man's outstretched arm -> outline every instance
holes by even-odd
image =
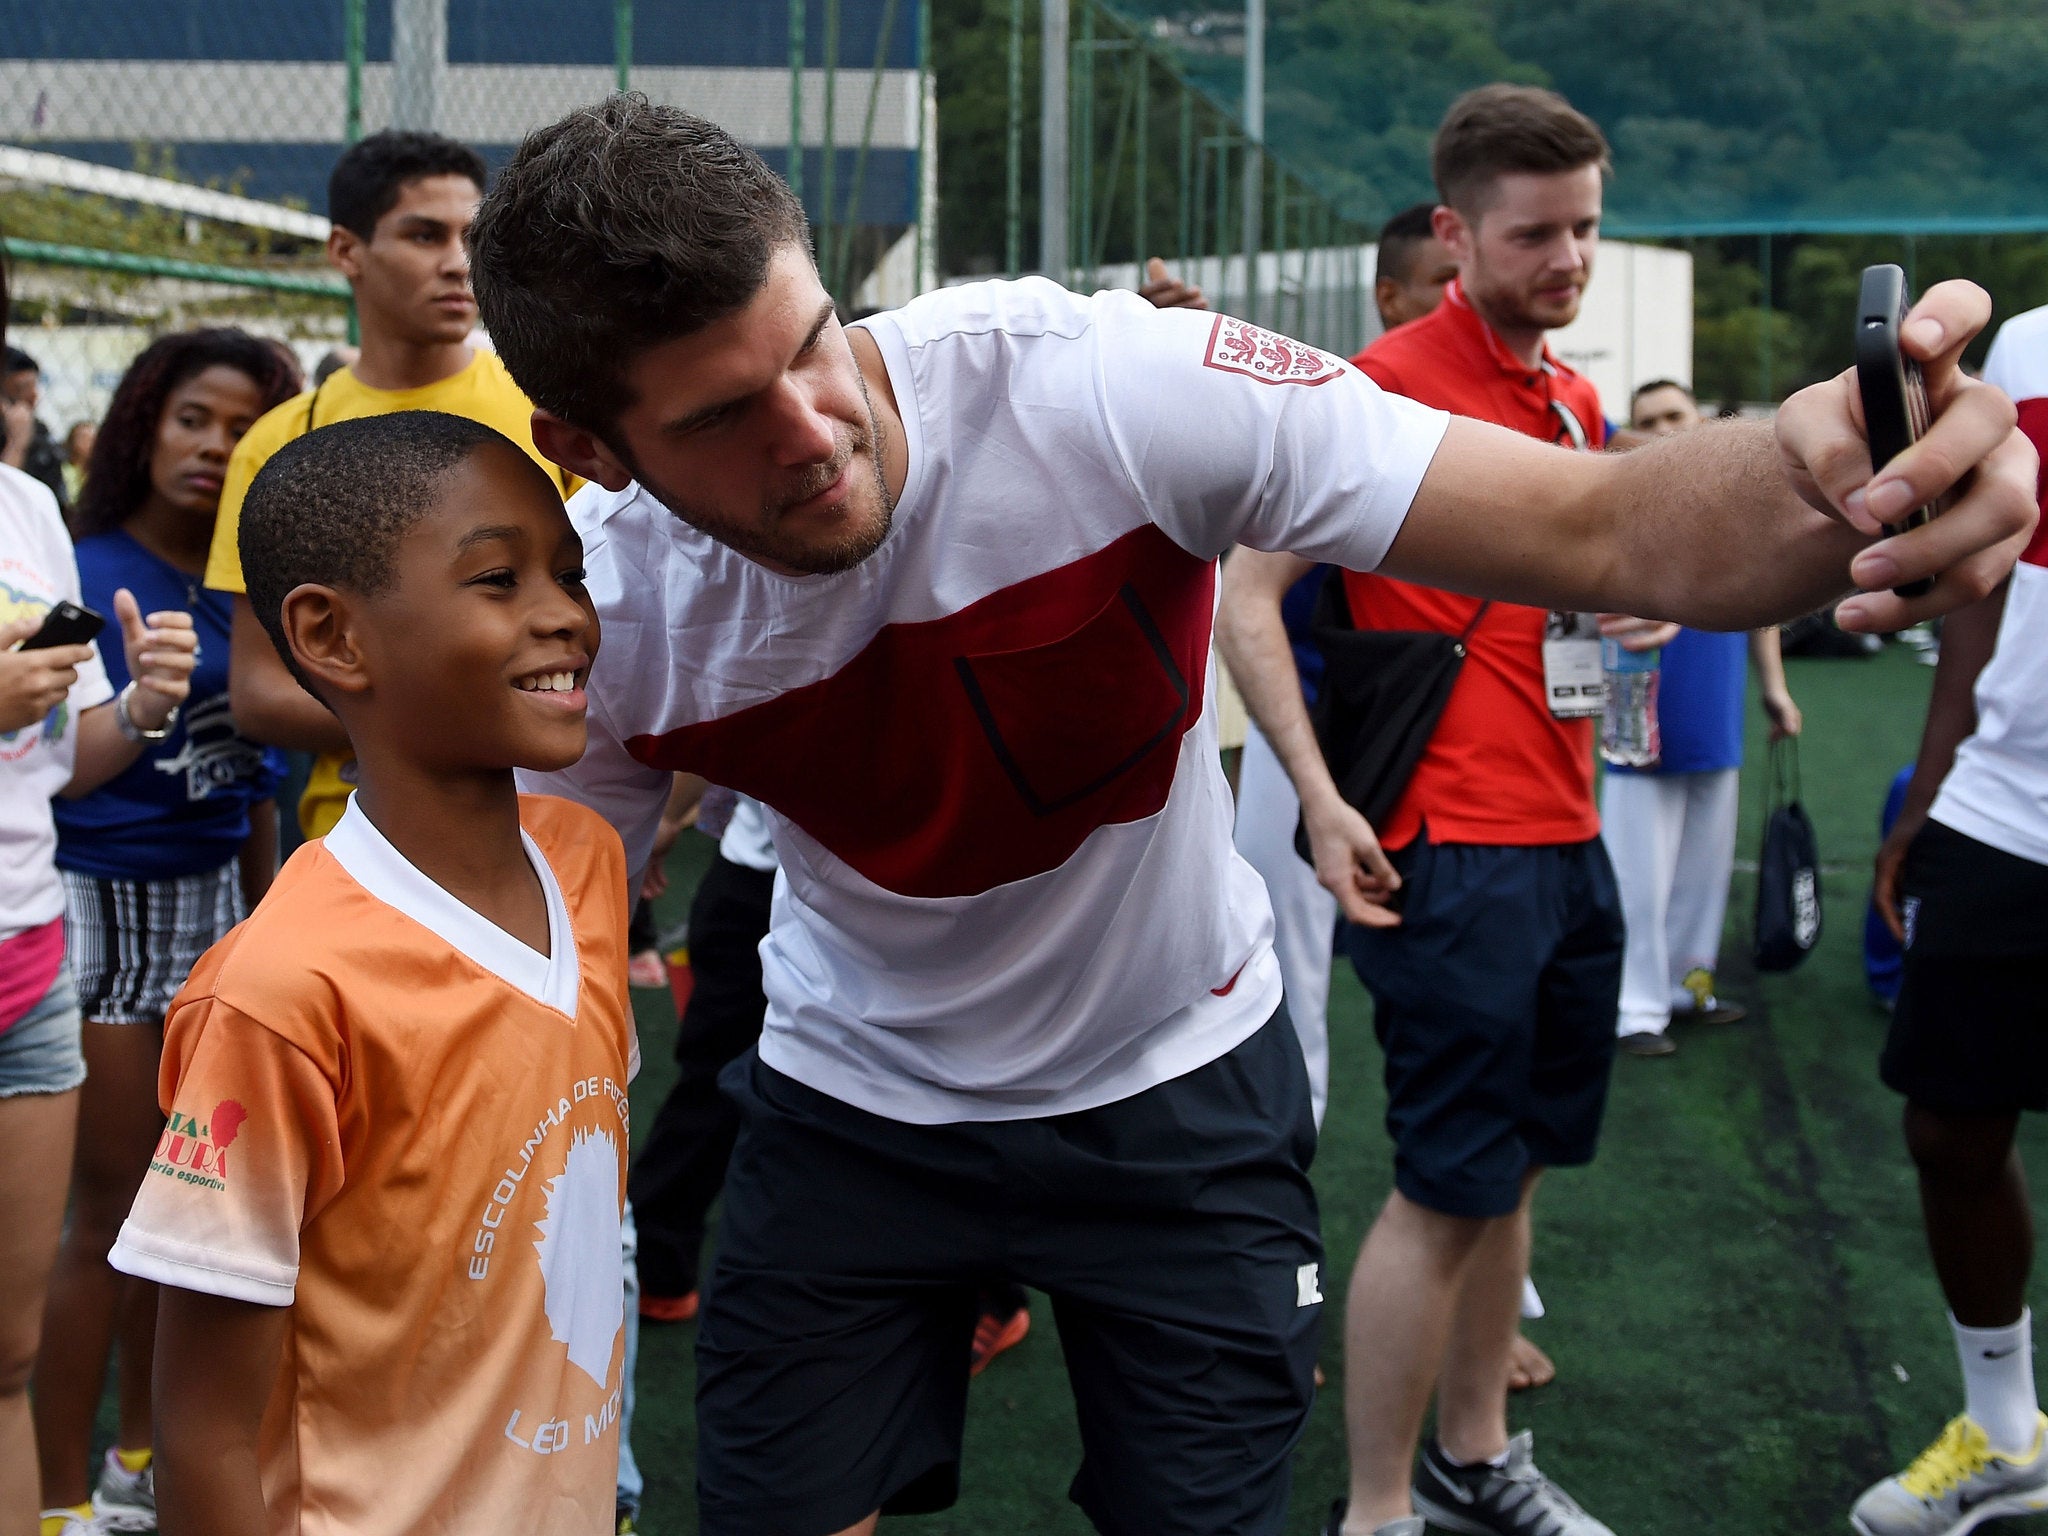
[[[1951,281],[1929,291],[1906,322],[1906,345],[1923,360],[1936,417],[1926,437],[1873,480],[1853,372],[1800,392],[1785,403],[1774,425],[1738,423],[1706,427],[1624,455],[1574,454],[1471,419],[1453,419],[1380,570],[1403,579],[1537,606],[1643,614],[1721,630],[1748,629],[1810,611],[1861,587],[1837,612],[1844,628],[1887,631],[1980,600],[2003,580],[2034,528],[2036,457],[2003,393],[1961,375],[1957,359],[1989,316],[1989,298],[1972,284]],[[1960,483],[1963,494],[1949,512],[1919,530],[1885,538],[1882,525]],[[1935,581],[1927,596],[1902,600],[1888,589],[1927,575]]]

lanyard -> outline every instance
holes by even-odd
[[[1555,441],[1567,443],[1577,451],[1589,451],[1591,446],[1587,430],[1564,400],[1552,396],[1548,401],[1549,407],[1558,418],[1563,435]]]

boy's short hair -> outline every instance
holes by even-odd
[[[762,287],[772,254],[785,244],[809,248],[803,205],[758,155],[710,120],[627,92],[575,111],[527,136],[485,200],[469,235],[472,284],[484,323],[516,382],[538,406],[579,427],[603,433],[632,402],[625,371],[645,349],[688,335],[743,309]]]
[[[246,492],[238,531],[248,601],[283,662],[301,684],[319,696],[293,657],[282,623],[282,601],[297,586],[312,583],[374,596],[390,589],[397,544],[431,510],[446,475],[486,444],[501,444],[525,461],[524,452],[491,427],[465,417],[430,411],[408,411],[335,422],[287,443],[266,462]]]
[[[1675,380],[1667,378],[1658,378],[1638,385],[1633,391],[1630,397],[1631,408],[1645,395],[1658,390],[1667,389],[1677,390],[1697,406],[1697,398],[1691,388]]]
[[[1434,202],[1422,202],[1405,209],[1388,219],[1379,232],[1376,248],[1375,276],[1387,276],[1405,283],[1411,276],[1415,254],[1423,244],[1434,237],[1433,224]]]
[[[1506,173],[1555,174],[1596,164],[1604,174],[1611,168],[1608,145],[1599,127],[1556,92],[1531,86],[1494,83],[1464,93],[1451,104],[1432,141],[1432,171],[1442,200],[1470,218],[1482,214],[1494,181]]]
[[[331,170],[328,186],[328,214],[331,221],[367,240],[372,239],[377,221],[395,205],[405,184],[432,176],[459,175],[471,180],[481,192],[487,184],[487,168],[481,156],[469,146],[435,133],[405,130],[388,130],[369,135],[344,151]]]

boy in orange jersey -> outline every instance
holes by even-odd
[[[283,447],[256,479],[243,512],[242,551],[252,604],[287,666],[341,718],[361,764],[360,790],[333,832],[296,852],[255,914],[201,960],[168,1017],[160,1098],[170,1121],[111,1261],[163,1285],[156,1364],[158,1513],[165,1536],[455,1536],[512,1531],[583,1536],[610,1528],[618,1450],[623,1308],[619,1252],[633,1042],[626,988],[626,878],[619,841],[594,813],[558,800],[517,795],[512,772],[572,765],[586,744],[584,686],[599,632],[560,495],[524,453],[487,426],[439,413],[411,412],[337,423]]]

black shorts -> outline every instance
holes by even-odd
[[[2048,1110],[2048,867],[1985,844],[1931,820],[1908,849],[1902,880],[1904,914],[1908,927],[1902,982],[1880,1066],[1881,1080],[1919,1106],[1961,1114]]]
[[[1122,1536],[1260,1536],[1283,1530],[1292,1453],[1311,1407],[1322,1298],[1322,1249],[1308,1167],[1315,1142],[1304,1066],[1284,1011],[1220,1060],[1126,1100],[1055,1118],[917,1126],[864,1113],[764,1067],[752,1050],[728,1067],[722,1083],[743,1112],[698,1339],[699,1529],[706,1536],[829,1536],[878,1509],[905,1515],[947,1508],[955,1499],[978,1287],[1009,1279],[1050,1292],[1076,1403],[1083,1459],[1068,1493],[1101,1531]]]
[[[1527,847],[1432,844],[1421,838],[1392,857],[1405,882],[1401,925],[1389,929],[1347,928],[1346,943],[1358,973],[1375,1000],[1375,1028],[1383,1048],[1396,1185],[1409,1200],[1444,1215],[1490,1219],[1516,1210],[1530,1169],[1584,1165],[1595,1153],[1615,1050],[1624,929],[1613,872],[1602,842]]]

